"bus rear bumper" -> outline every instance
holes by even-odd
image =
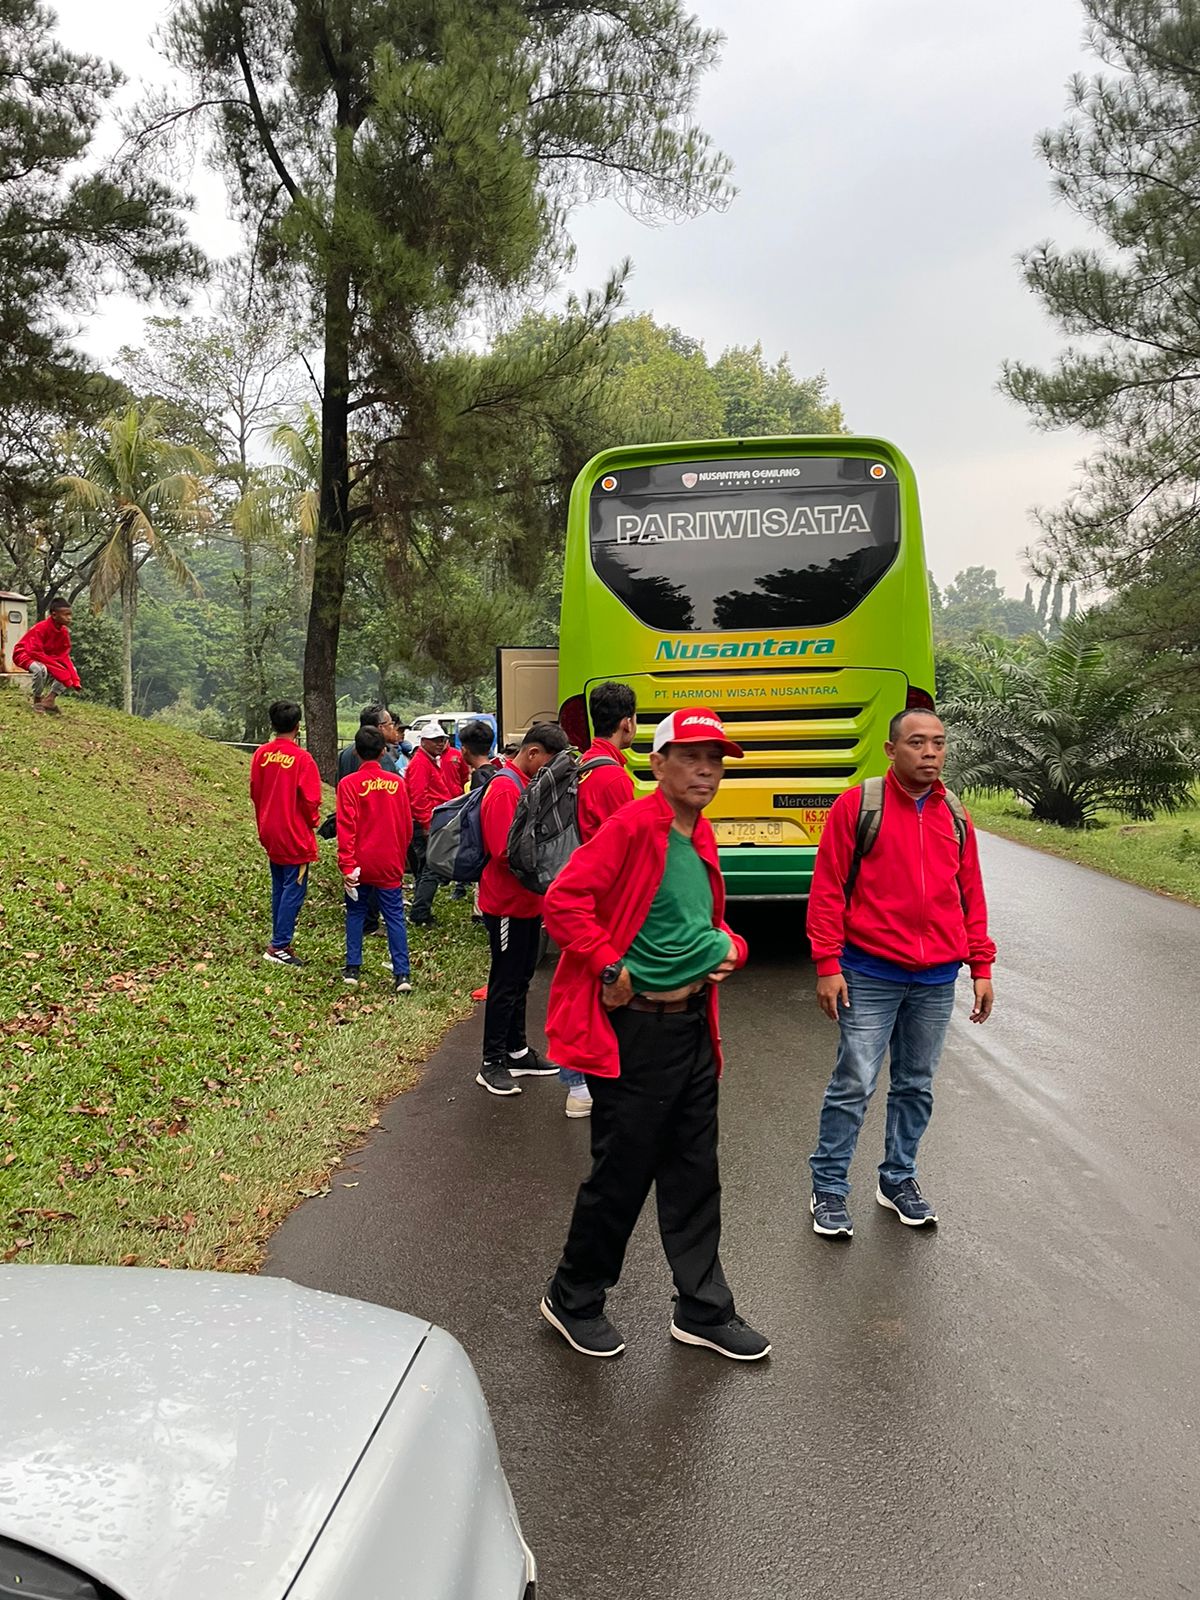
[[[816,854],[814,846],[801,847],[738,845],[719,849],[719,862],[725,883],[727,898],[733,900],[760,899],[808,899]]]

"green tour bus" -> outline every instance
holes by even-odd
[[[615,448],[596,455],[576,478],[569,505],[559,649],[554,651],[502,651],[498,675],[500,732],[509,738],[540,716],[557,716],[578,748],[590,742],[586,700],[593,685],[611,678],[631,685],[637,696],[638,734],[630,761],[639,794],[652,787],[649,755],[653,728],[671,709],[696,703],[714,708],[745,752],[744,760],[727,762],[722,787],[710,811],[731,898],[805,898],[824,821],[836,795],[886,767],[882,746],[890,717],[904,707],[932,707],[934,682],[929,594],[915,477],[903,454],[884,440],[847,435],[719,441]]]

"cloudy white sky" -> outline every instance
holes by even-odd
[[[890,437],[910,455],[921,482],[930,563],[941,583],[968,564],[989,564],[1018,595],[1026,579],[1020,553],[1032,536],[1029,507],[1056,501],[1068,491],[1086,444],[1080,438],[1038,434],[995,386],[1005,356],[1050,361],[1061,340],[1022,283],[1014,258],[1038,240],[1079,238],[1078,225],[1052,196],[1048,174],[1033,150],[1037,132],[1062,120],[1069,75],[1088,66],[1079,0],[835,0],[694,0],[700,18],[728,36],[722,63],[704,86],[700,120],[735,163],[739,196],[726,213],[650,229],[607,204],[577,214],[577,288],[599,284],[613,263],[627,255],[635,262],[629,304],[704,340],[709,352],[761,340],[770,357],[788,353],[798,373],[825,372],[853,430]],[[162,80],[164,70],[149,41],[168,5],[149,0],[58,0],[61,32],[70,43],[114,58],[132,79]],[[219,253],[237,246],[217,179],[198,172],[193,227],[207,249]],[[101,356],[136,338],[144,308],[112,301],[86,330],[86,342]]]

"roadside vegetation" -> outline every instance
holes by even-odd
[[[471,1009],[470,992],[486,973],[486,944],[469,922],[469,904],[438,903],[442,927],[413,935],[415,993],[394,999],[382,941],[368,940],[368,981],[351,994],[341,985],[341,904],[332,845],[324,843],[298,937],[307,968],[295,972],[262,964],[268,882],[246,794],[247,758],[187,733],[73,702],[58,719],[32,717],[26,696],[0,693],[0,1259],[246,1269],[256,1265],[266,1236],[300,1199],[355,1180],[341,1161],[377,1120],[377,1106],[407,1085],[448,1027]]]

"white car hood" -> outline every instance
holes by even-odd
[[[0,1269],[0,1534],[46,1551],[99,1579],[126,1600],[280,1600],[299,1569],[430,1328],[428,1324],[389,1310],[296,1287],[283,1279],[140,1269],[15,1266]]]

